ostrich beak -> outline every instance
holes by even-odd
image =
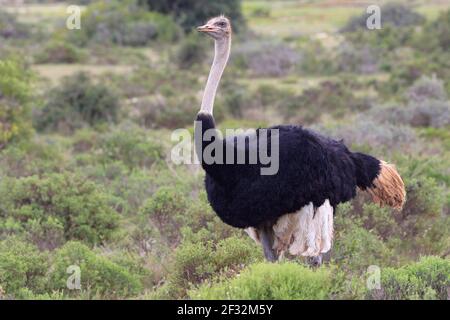
[[[208,25],[205,25],[197,27],[197,31],[200,32],[211,32],[215,30],[214,27]]]

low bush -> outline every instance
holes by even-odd
[[[207,42],[200,38],[200,36],[196,33],[192,32],[182,40],[177,49],[175,53],[174,59],[179,67],[182,69],[188,69],[194,65],[204,63],[206,59],[207,55],[206,45]]]
[[[348,217],[347,213],[342,212],[347,208],[353,209],[347,204],[338,208],[338,212],[335,221],[335,228],[336,232],[332,257],[335,262],[347,270],[353,270],[360,274],[366,271],[370,265],[383,265],[389,261],[392,256],[392,252],[386,245],[381,238],[372,231],[364,228],[361,218],[355,217]]]
[[[104,2],[96,2],[88,6],[83,16],[83,28],[79,30],[69,32],[67,36],[71,43],[75,43],[79,45],[87,45],[91,43],[114,44],[128,46],[144,46],[155,40],[168,41],[173,41],[179,36],[179,30],[177,26],[170,17],[154,12],[147,12],[138,6],[134,0],[128,0],[124,3],[115,0]]]
[[[450,9],[447,10],[440,12],[439,16],[434,20],[429,22],[423,29],[423,31],[418,38],[418,42],[414,45],[428,54],[434,51],[441,55],[449,50],[450,46]],[[430,34],[434,36],[430,38]]]
[[[388,25],[396,27],[414,26],[424,23],[425,19],[422,15],[412,10],[410,7],[400,3],[387,3],[380,8],[381,20],[381,25],[383,29]],[[352,17],[347,23],[341,30],[343,32],[351,32],[363,29],[371,31],[367,29],[367,21],[371,13],[365,12],[359,16]]]
[[[407,91],[406,95],[409,101],[417,103],[423,102],[426,100],[435,100],[446,101],[447,96],[443,81],[436,78],[435,76],[431,77],[423,76],[415,82]]]
[[[410,105],[404,109],[404,122],[408,123],[412,126],[417,127],[427,127],[442,128],[450,125],[450,102],[448,101],[425,100],[420,102],[414,103]]]
[[[153,265],[149,265],[144,257],[132,251],[122,250],[115,250],[111,254],[107,256],[110,261],[122,267],[134,277],[138,279],[145,287],[150,287],[157,284],[156,277],[155,273],[158,271],[152,269]]]
[[[398,92],[402,92],[408,88],[416,82],[424,74],[429,74],[431,70],[429,70],[430,66],[425,58],[420,57],[416,58],[411,58],[405,57],[404,59],[393,63],[389,66],[387,71],[390,71],[390,76],[388,81],[381,86],[380,90],[383,94],[387,96],[398,93]]]
[[[242,44],[235,49],[233,53],[232,58],[239,68],[247,68],[253,75],[266,77],[269,76],[273,76],[277,77],[284,76],[293,70],[300,60],[300,55],[293,49],[285,44],[265,41],[249,41]]]
[[[72,242],[72,240],[56,251],[53,258],[52,269],[49,275],[49,280],[48,285],[50,290],[56,291],[62,291],[65,295],[75,297],[79,295],[89,298],[106,298],[110,299],[128,297],[136,294],[142,290],[142,284],[138,275],[129,272],[127,269],[96,253],[80,242]],[[70,275],[66,270],[71,266],[79,267],[80,273],[80,290],[68,290],[67,285],[68,279]]]
[[[204,82],[200,79],[197,74],[189,70],[174,68],[170,65],[161,65],[159,69],[148,65],[144,65],[135,69],[129,74],[118,76],[113,76],[103,79],[107,81],[113,80],[114,85],[125,97],[133,99],[150,95],[160,95],[167,99],[185,99],[185,95],[179,93],[193,93],[192,88],[198,86],[199,90],[204,86]],[[188,101],[192,100],[188,94]],[[198,98],[195,97],[197,102],[196,103],[198,106]],[[208,72],[205,69],[205,74]]]
[[[0,38],[9,39],[17,39],[24,38],[28,36],[30,32],[27,26],[17,21],[17,17],[13,15],[0,9]]]
[[[366,45],[356,45],[350,42],[344,42],[338,47],[337,58],[337,64],[340,72],[352,72],[360,74],[372,74],[378,72],[380,68],[380,60],[381,62],[379,50],[373,47]]]
[[[154,195],[143,204],[139,211],[142,216],[150,222],[161,235],[162,239],[167,239],[167,242],[172,245],[177,244],[180,239],[180,229],[183,223],[183,220],[187,219],[185,212],[187,204],[187,200],[184,195],[174,188],[165,187],[157,190]]]
[[[86,57],[78,48],[69,43],[61,41],[54,41],[47,44],[35,57],[35,63],[43,64],[52,63],[80,63],[84,61]]]
[[[324,114],[332,115],[336,117],[341,117],[350,111],[361,111],[370,108],[370,102],[361,98],[357,98],[347,84],[340,82],[324,81],[317,87],[304,90],[302,94],[294,99],[285,99],[282,108],[283,112],[287,118],[299,119],[303,122],[308,122],[317,121]]]
[[[420,176],[418,177],[409,177],[406,184],[406,189],[408,196],[407,200],[401,213],[402,219],[402,225],[405,235],[416,236],[419,234],[424,233],[433,223],[434,219],[441,216],[444,204],[444,190],[436,183],[434,179],[424,176]]]
[[[319,129],[336,139],[343,139],[347,145],[362,146],[368,146],[372,149],[390,150],[395,149],[407,150],[417,144],[418,139],[414,130],[407,126],[403,126],[386,123],[379,123],[378,121],[370,120],[362,116],[349,123],[344,123]]]
[[[84,73],[78,73],[74,75],[63,79],[60,85],[50,90],[47,101],[43,108],[35,111],[35,123],[38,129],[45,130],[57,130],[65,133],[69,133],[78,128],[90,125],[94,125],[106,122],[115,122],[117,118],[120,105],[118,97],[109,87],[92,81],[88,74]]]
[[[97,151],[97,160],[104,164],[116,161],[120,161],[130,169],[138,167],[150,167],[164,157],[162,146],[155,138],[150,137],[148,132],[132,123],[125,123],[99,136],[97,145],[95,146]]]
[[[145,6],[150,10],[173,16],[177,23],[181,25],[185,32],[189,32],[195,27],[203,24],[210,18],[219,14],[223,14],[233,18],[233,26],[235,30],[243,29],[244,21],[245,23],[241,10],[241,0],[218,0],[214,1],[200,0],[173,0],[169,1],[153,0],[139,0],[138,3]]]
[[[193,123],[193,116],[199,111],[199,103],[196,97],[189,95],[187,96],[183,95],[164,97],[160,95],[139,99],[133,106],[133,115],[132,115],[136,122],[148,128],[162,128],[175,129],[182,128]],[[216,109],[217,113],[216,119],[221,119],[220,109]]]
[[[418,262],[410,264],[397,269],[393,268],[385,268],[381,270],[381,289],[375,289],[367,293],[367,298],[372,299],[395,300],[439,299],[444,300],[448,299],[448,289],[450,285],[450,260],[436,257],[424,257]]]
[[[2,179],[0,183],[0,197],[2,205],[0,209],[0,216],[2,220],[0,226],[1,234],[18,233],[25,232],[29,239],[42,248],[52,249],[62,244],[64,240],[79,239],[91,244],[100,243],[110,237],[117,225],[118,215],[111,207],[112,198],[105,193],[101,187],[79,175],[67,173],[61,174],[54,173],[44,177],[32,176],[18,179],[12,178]]]
[[[177,248],[171,272],[168,279],[169,283],[169,291],[173,298],[178,298],[183,297],[190,286],[197,285],[206,280],[218,274],[224,274],[233,275],[243,267],[248,264],[261,259],[261,253],[255,249],[254,245],[250,239],[243,239],[231,237],[231,238],[220,240],[215,246],[210,242],[198,242],[194,243],[188,242],[183,243]]]
[[[9,60],[2,60],[0,63],[0,150],[4,148],[8,143],[29,137],[31,133],[30,110],[31,91],[30,86],[31,75],[24,65],[15,61]]]
[[[369,114],[375,119],[383,123],[388,123],[396,125],[407,125],[415,127],[445,128],[446,126],[450,125],[450,102],[446,101],[432,100],[425,100],[417,102],[413,102],[406,106],[388,106],[372,109]]]
[[[19,295],[21,290],[25,289],[38,293],[42,293],[45,289],[47,280],[46,276],[49,268],[47,254],[39,251],[35,246],[16,237],[10,237],[0,241],[0,287],[3,290],[2,295],[9,298],[15,298]]]
[[[51,172],[60,172],[65,167],[66,162],[62,152],[62,146],[57,141],[50,139],[44,139],[35,136],[35,138],[12,145],[7,146],[0,154],[0,174],[12,177],[21,177],[33,175],[39,175]]]
[[[400,173],[405,183],[407,199],[402,211],[399,212],[387,207],[380,207],[372,203],[368,202],[370,197],[362,193],[351,203],[339,207],[336,219],[336,230],[343,230],[336,233],[336,251],[334,255],[336,259],[344,259],[346,264],[352,265],[352,261],[358,262],[356,257],[363,257],[365,253],[351,255],[350,251],[359,252],[357,248],[351,246],[349,251],[341,255],[340,251],[351,243],[355,244],[359,242],[348,242],[352,237],[353,232],[357,232],[359,238],[369,237],[363,242],[367,248],[378,249],[368,254],[372,257],[378,257],[379,261],[371,261],[378,265],[385,265],[398,259],[403,262],[410,261],[422,255],[443,255],[449,242],[447,233],[450,227],[450,220],[445,214],[445,189],[432,178],[434,171],[442,172],[438,164],[436,168],[430,167],[432,162],[426,160],[400,157],[395,161],[399,168]],[[361,260],[370,262],[370,258],[366,257]]]
[[[317,39],[313,39],[307,38],[299,43],[299,50],[301,58],[299,64],[299,70],[303,76],[318,75],[330,76],[336,74],[342,66],[337,63],[337,50],[332,52],[320,41]],[[344,51],[345,43],[340,50]]]
[[[330,292],[333,286],[331,273],[329,269],[322,268],[315,270],[293,263],[273,264],[261,263],[252,265],[240,273],[237,277],[211,284],[204,284],[197,289],[190,291],[189,296],[194,299],[220,299],[257,300],[307,300],[326,299],[330,297]]]

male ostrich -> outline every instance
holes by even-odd
[[[310,262],[316,265],[321,264],[322,254],[330,251],[333,234],[333,214],[337,205],[355,197],[357,188],[367,191],[376,203],[401,209],[405,200],[405,191],[403,182],[394,166],[366,154],[349,151],[343,143],[323,136],[300,126],[280,125],[267,129],[278,129],[279,137],[279,169],[275,175],[260,175],[261,164],[233,164],[211,163],[201,160],[202,166],[206,173],[205,184],[209,202],[222,221],[234,227],[245,229],[252,238],[263,246],[264,255],[268,261],[275,261],[285,253],[308,257]],[[215,55],[204,92],[200,111],[196,116],[195,137],[196,151],[200,160],[203,152],[213,142],[219,142],[224,152],[229,152],[231,148],[237,148],[233,141],[236,137],[208,141],[204,136],[208,130],[216,130],[213,115],[213,105],[219,82],[229,58],[232,32],[230,22],[224,15],[212,19],[196,30],[207,34],[215,40]],[[261,129],[257,129],[253,136],[247,136],[244,150],[247,155],[250,151],[249,140],[254,139],[259,140]]]

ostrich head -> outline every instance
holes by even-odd
[[[204,25],[197,28],[198,32],[203,32],[207,34],[216,40],[221,40],[228,39],[231,35],[232,30],[231,29],[231,24],[228,18],[222,15],[221,16],[215,17],[211,19]]]

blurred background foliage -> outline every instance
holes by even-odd
[[[358,1],[274,1],[256,0],[210,1],[148,0],[70,1],[82,6],[81,30],[69,30],[65,27],[67,2],[54,0],[27,0],[22,4],[7,3],[0,8],[0,299],[93,299],[97,298],[178,299],[186,298],[219,299],[447,299],[450,277],[450,7],[449,1],[374,1],[381,6],[382,30],[367,30],[366,3]],[[203,188],[203,171],[192,165],[174,165],[170,160],[170,151],[175,143],[170,138],[173,128],[192,128],[213,53],[212,40],[197,35],[194,28],[217,14],[229,15],[235,28],[232,55],[218,94],[215,115],[220,128],[245,128],[287,123],[304,125],[345,141],[353,150],[364,151],[396,164],[406,184],[408,197],[404,210],[399,213],[370,204],[362,193],[350,203],[338,207],[335,223],[335,238],[330,263],[314,271],[304,266],[303,259],[277,264],[264,264],[261,250],[242,231],[225,226],[209,207]],[[81,267],[81,290],[66,289],[67,267],[74,264]],[[369,265],[381,267],[381,289],[369,290],[366,286]]]

